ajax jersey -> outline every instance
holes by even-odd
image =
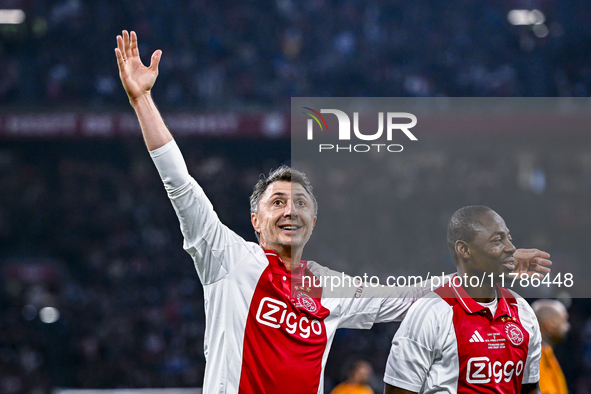
[[[374,323],[392,321],[402,317],[413,302],[428,292],[431,285],[393,288],[350,287],[330,297],[326,288],[296,286],[302,275],[321,277],[341,274],[330,270],[314,262],[301,262],[300,266],[288,271],[275,253],[243,239],[220,222],[210,202],[197,182],[189,176],[184,160],[175,142],[171,142],[150,153],[162,179],[178,218],[184,239],[184,248],[192,258],[204,290],[206,325],[204,349],[206,364],[203,393],[254,394],[310,394],[323,392],[323,373],[331,343],[337,329],[342,327],[369,329]]]
[[[521,393],[521,384],[536,383],[539,379],[539,366],[541,350],[541,338],[535,314],[526,301],[507,289],[497,287],[498,306],[494,316],[488,308],[474,301],[461,286],[454,286],[451,282],[417,302],[410,309],[406,318],[394,337],[383,380],[390,385],[421,393]]]

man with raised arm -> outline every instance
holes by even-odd
[[[251,222],[259,238],[259,244],[247,242],[221,223],[200,186],[189,174],[181,153],[164,123],[151,97],[150,91],[157,77],[161,51],[154,52],[149,68],[143,65],[139,57],[136,33],[124,31],[117,39],[116,55],[122,82],[139,120],[145,141],[179,219],[184,239],[184,248],[191,256],[204,289],[206,329],[204,350],[207,362],[204,381],[204,393],[221,393],[310,394],[323,392],[322,378],[331,343],[337,328],[370,328],[373,323],[391,321],[401,318],[412,303],[429,290],[431,286],[376,289],[364,286],[344,288],[339,298],[327,296],[326,289],[312,286],[292,288],[291,282],[298,283],[303,276],[321,276],[340,275],[314,262],[301,260],[303,249],[311,234],[316,221],[317,203],[306,175],[283,165],[258,182],[251,197]],[[548,272],[549,255],[537,250],[521,252],[520,269],[524,271]]]
[[[513,292],[493,282],[503,283],[502,278],[515,270],[517,251],[511,241],[511,235],[503,219],[491,209],[485,206],[467,206],[455,212],[449,222],[447,232],[447,244],[459,272],[448,283],[418,301],[412,306],[393,339],[384,377],[386,394],[439,393],[459,394],[488,393],[516,394],[523,393],[539,393],[538,383],[541,348],[541,335],[535,313],[526,301]]]

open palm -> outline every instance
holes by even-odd
[[[149,93],[155,82],[158,75],[158,66],[161,57],[162,51],[158,50],[153,53],[149,67],[145,67],[140,59],[137,41],[137,35],[133,30],[130,35],[125,29],[121,35],[117,35],[117,48],[115,49],[121,80],[130,100],[132,102]]]

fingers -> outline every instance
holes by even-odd
[[[124,52],[125,54],[123,39],[121,35],[118,35],[117,38],[117,49],[118,49],[120,54],[121,54],[122,59],[125,59]]]
[[[119,48],[115,48],[115,52],[118,64],[121,73],[124,69],[125,67],[125,61],[122,54],[120,49]]]
[[[540,266],[532,265],[531,265],[529,270],[526,273],[528,277],[541,279],[545,277],[545,276],[552,271],[548,268]]]
[[[127,30],[123,30],[121,35],[117,35],[117,46],[123,57],[123,62],[136,56],[139,60],[139,51],[137,39],[137,34],[132,30],[130,34]]]
[[[126,55],[124,39],[121,35],[117,35],[117,47],[115,51],[118,59],[120,62],[120,64],[122,64],[121,62],[125,62],[127,59],[127,55]]]
[[[545,273],[549,273],[553,270],[549,267],[552,263],[550,261],[550,264],[544,265],[539,265],[535,266],[535,270],[539,272]],[[531,268],[534,269],[534,267]]]
[[[118,35],[117,38],[117,47],[115,50],[116,58],[117,56],[118,65],[120,72],[123,73],[125,69],[127,64],[126,63],[127,57],[125,54],[124,43],[122,35]]]
[[[131,46],[130,41],[130,36],[127,30],[123,30],[122,34],[123,42],[123,51],[122,51],[124,54],[126,59],[131,58],[132,56]]]
[[[550,260],[543,258],[539,257],[535,257],[530,260],[529,268],[527,272],[528,276],[540,279],[544,278],[546,274],[550,273],[552,269],[548,268],[553,264]],[[549,254],[545,252],[537,251],[545,256],[549,256]]]
[[[530,271],[527,273],[529,277],[533,278],[542,279],[546,276],[545,275],[537,272]]]
[[[158,50],[154,52],[151,58],[151,61],[149,69],[153,71],[158,71],[158,66],[161,58],[162,52],[161,50]]]
[[[131,41],[131,46],[130,44],[131,52],[132,56],[138,57],[139,59],[139,52],[137,40],[137,36],[135,32],[136,31],[131,31],[130,39]]]
[[[534,261],[537,265],[547,267],[551,266],[553,264],[552,261],[551,261],[547,259],[537,257],[533,259],[535,260]]]
[[[545,259],[546,259],[550,258],[550,254],[548,253],[535,248],[531,249],[518,249],[515,253],[521,256],[523,256],[523,258],[530,258],[539,257]]]
[[[530,267],[530,271],[537,272],[545,274],[551,272],[551,269],[545,266],[537,265],[533,265]]]
[[[532,263],[541,267],[550,267],[553,261],[549,260],[550,254],[546,252],[536,249],[518,249],[514,255],[515,258],[521,260],[525,260],[530,263]],[[550,272],[549,268],[547,272]]]

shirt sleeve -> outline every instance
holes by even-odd
[[[409,310],[407,316],[394,336],[387,362],[384,378],[384,382],[390,385],[418,393],[423,386],[433,362],[437,357],[441,357],[441,346],[438,339],[441,335],[441,322],[437,316],[435,306],[442,301],[438,296],[432,295],[417,301]]]
[[[216,282],[224,277],[247,253],[248,246],[244,240],[220,222],[210,202],[199,185],[189,174],[183,157],[174,139],[165,145],[150,152],[178,218],[184,239],[183,246],[193,259],[200,279],[204,285]]]
[[[434,278],[427,281],[418,281],[414,284],[410,286],[373,286],[369,283],[364,284],[354,289],[349,297],[343,300],[342,305],[341,318],[339,328],[356,328],[367,329],[371,328],[374,323],[379,323],[397,321],[401,321],[405,316],[409,309],[417,300],[448,282],[451,275],[446,276]]]
[[[538,382],[540,378],[539,370],[541,357],[542,345],[541,333],[537,319],[534,312],[528,303],[522,299],[518,299],[520,306],[523,307],[524,313],[524,319],[522,319],[522,324],[526,324],[530,335],[528,347],[528,352],[524,369],[522,384],[529,384]]]

